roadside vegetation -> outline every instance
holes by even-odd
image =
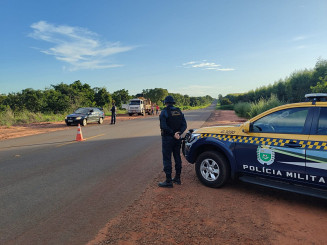
[[[283,104],[301,102],[305,99],[305,94],[312,93],[327,93],[327,60],[318,59],[314,69],[309,70],[307,69],[295,72],[283,80],[281,79],[273,84],[266,86],[260,87],[254,90],[250,90],[249,92],[236,94],[229,94],[225,96],[219,95],[218,98],[219,104],[218,109],[224,109],[235,110],[236,114],[242,117],[251,118],[267,110]]]
[[[122,114],[127,113],[122,107],[123,104],[127,104],[130,99],[136,97],[145,97],[151,99],[152,102],[162,107],[164,98],[168,95],[172,95],[175,99],[177,105],[183,109],[196,109],[207,106],[212,103],[213,98],[209,96],[197,97],[191,97],[187,95],[183,95],[176,93],[169,93],[167,89],[157,88],[143,90],[141,94],[134,95],[130,95],[128,90],[122,89],[111,93],[105,88],[92,87],[86,83],[82,84],[79,80],[69,84],[62,83],[55,85],[51,85],[51,87],[44,90],[36,90],[29,88],[25,89],[18,93],[0,94],[0,126],[9,126],[29,123],[44,122],[63,121],[66,115],[71,113],[80,107],[96,107],[103,108],[106,116],[111,116],[110,108],[114,102],[118,109],[117,113]]]
[[[245,102],[239,102],[234,106],[234,110],[238,116],[246,118],[251,118],[263,112],[278,106],[285,104],[285,103],[279,100],[276,95],[272,94],[270,98],[266,99],[262,98],[259,101],[251,103]]]

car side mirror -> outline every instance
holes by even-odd
[[[243,126],[243,132],[245,133],[249,133],[250,131],[251,125],[252,124],[248,121],[244,123]]]

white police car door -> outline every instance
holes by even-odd
[[[250,131],[242,141],[237,141],[235,151],[237,164],[240,172],[244,172],[265,177],[281,179],[285,180],[302,182],[302,180],[305,176],[305,143],[309,137],[310,123],[309,108],[305,107],[291,108],[273,112],[253,122]]]
[[[310,183],[318,186],[327,188],[327,107],[317,107],[315,113],[311,134],[307,145],[306,166],[306,171],[308,176],[308,180]]]

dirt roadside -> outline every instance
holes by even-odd
[[[213,189],[203,186],[195,176],[194,165],[188,164],[183,157],[182,186],[175,185],[172,189],[157,188],[157,183],[163,179],[163,173],[159,173],[138,199],[114,219],[109,222],[88,245],[100,244],[216,244],[327,244],[326,230],[327,226],[327,202],[322,200],[245,184],[240,182],[230,183],[220,189]],[[7,128],[0,127],[0,140],[57,130],[64,130],[68,128],[64,123],[50,124],[46,123]],[[210,126],[242,123],[245,119],[238,118],[233,111],[215,111],[202,126]],[[117,121],[122,120],[132,120],[136,117],[117,117]],[[105,124],[110,123],[110,118],[106,118]]]
[[[196,178],[193,164],[189,164],[183,159],[182,186],[175,185],[172,189],[157,188],[157,183],[162,180],[164,174],[159,174],[146,189],[141,197],[114,219],[110,221],[88,245],[120,244],[230,244],[327,244],[327,238],[325,230],[327,226],[327,202],[317,199],[246,184],[238,182],[230,183],[221,189],[213,189],[203,186]],[[215,111],[202,126],[212,126],[239,123],[245,120],[237,117],[233,111]]]

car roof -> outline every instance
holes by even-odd
[[[81,108],[77,108],[80,109],[100,109],[96,107],[79,107]]]

